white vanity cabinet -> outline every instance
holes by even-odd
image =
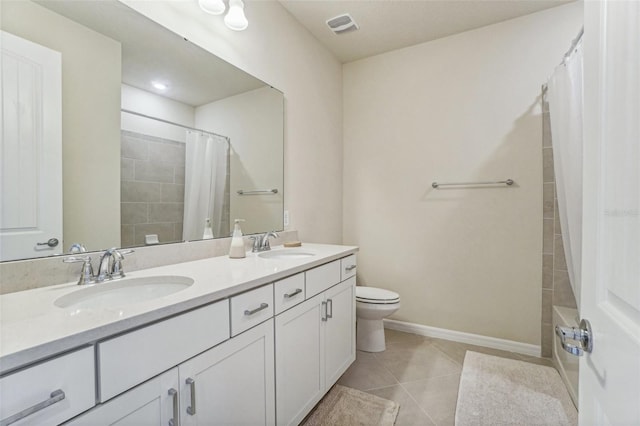
[[[279,425],[298,425],[355,359],[355,276],[334,286],[277,316],[275,320],[276,362],[276,405],[277,421]],[[332,277],[332,267],[321,267],[321,274]],[[314,280],[313,287],[318,289],[318,284]]]
[[[18,425],[153,425],[163,426],[299,424],[355,359],[355,257],[352,250],[318,247],[317,251],[325,250],[325,261],[313,261],[313,269],[298,263],[289,275],[279,273],[275,282],[271,279],[281,266],[263,266],[263,262],[255,262],[254,266],[266,269],[257,284],[237,287],[215,298],[211,297],[201,306],[182,311],[175,305],[165,305],[166,315],[156,312],[148,322],[135,322],[123,331],[121,325],[109,333],[76,342],[62,353],[40,363],[28,362],[0,378],[0,426],[11,423]]]
[[[201,354],[110,400],[67,424],[71,426],[90,425],[170,425],[221,425],[240,424],[256,426],[261,425],[274,425],[275,419],[273,319],[271,319]]]
[[[180,415],[179,404],[179,382],[178,369],[174,368],[142,384],[70,421],[65,425],[72,426],[88,425],[147,426],[169,425],[171,420]],[[173,425],[177,426],[175,420]]]
[[[204,353],[180,365],[179,370],[181,386],[180,396],[182,419],[181,426],[196,425],[275,425],[274,349],[273,328],[273,318]]]
[[[332,386],[355,360],[355,326],[356,322],[355,301],[355,287],[356,279],[353,277],[333,287],[325,292],[327,311],[324,334],[325,342],[325,381],[327,390]]]
[[[99,401],[104,402],[128,389],[177,365],[181,362],[224,341],[229,338],[229,300],[223,300],[179,315],[98,343],[97,346],[99,387]]]

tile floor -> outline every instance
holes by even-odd
[[[459,382],[464,356],[467,350],[551,366],[551,359],[532,357],[505,351],[420,336],[386,329],[386,351],[379,353],[369,353],[357,351],[357,359],[339,380],[339,384],[361,390],[400,403],[400,409],[395,426],[441,425],[453,425]]]

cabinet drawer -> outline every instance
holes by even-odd
[[[24,410],[46,401],[60,400],[12,424],[19,425],[56,425],[84,411],[89,409],[95,405],[95,378],[94,349],[90,347],[64,355],[7,376],[0,379],[0,418],[3,422]]]
[[[356,255],[351,255],[341,259],[341,282],[351,277],[356,275],[356,265],[357,267]]]
[[[274,315],[273,298],[273,284],[269,284],[231,298],[231,335],[234,336],[270,318]]]
[[[274,294],[275,314],[278,314],[292,307],[305,300],[305,276],[303,272],[276,282],[274,285]]]
[[[103,402],[132,387],[229,338],[229,304],[228,299],[215,303],[99,343],[98,347],[99,365],[99,400]]]
[[[306,297],[309,298],[319,293],[340,282],[341,278],[340,263],[340,259],[318,267],[317,267],[306,272]]]

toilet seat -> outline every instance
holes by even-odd
[[[389,290],[372,287],[356,286],[356,301],[361,303],[374,304],[394,304],[399,302],[400,298],[398,294],[394,292]]]

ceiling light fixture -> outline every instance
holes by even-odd
[[[163,91],[167,90],[168,86],[167,84],[157,81],[152,81],[152,85],[155,89]]]
[[[199,0],[198,2],[201,9],[205,12],[214,15],[220,15],[224,13],[226,6],[223,0]]]
[[[225,25],[230,29],[236,31],[244,31],[248,26],[248,22],[244,12],[244,4],[242,0],[228,0],[229,4],[229,9],[224,19]],[[203,11],[209,14],[220,15],[224,13],[226,9],[226,5],[224,0],[198,0],[198,4]]]
[[[225,25],[229,28],[235,31],[240,31],[245,30],[248,26],[248,22],[245,16],[244,11],[244,4],[242,0],[229,0],[229,10],[227,14],[224,19]]]

